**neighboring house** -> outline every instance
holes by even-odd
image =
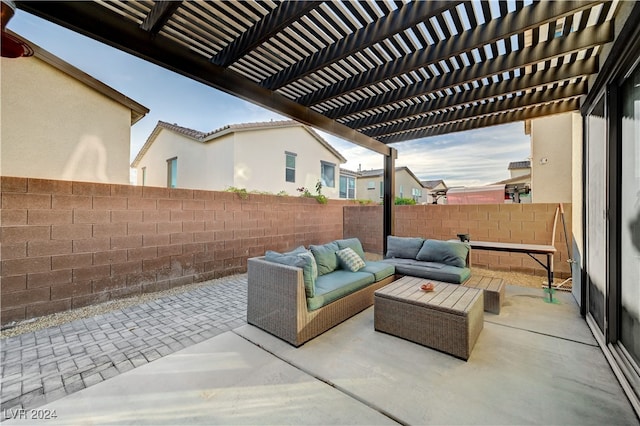
[[[47,179],[129,184],[130,142],[131,126],[147,114],[148,109],[45,50],[26,41],[36,53],[30,57],[1,59],[1,109],[2,113],[0,170],[3,176],[27,177]]]
[[[510,174],[510,178],[516,178],[527,175],[531,176],[531,163],[528,159],[523,161],[517,161],[509,163],[508,168]]]
[[[339,198],[339,164],[346,162],[345,158],[311,128],[292,120],[255,123],[232,124],[207,133],[159,121],[130,167],[137,169],[137,185],[162,186],[209,190],[224,190],[230,187],[267,192],[275,194],[285,192],[290,195],[299,195],[298,188],[307,188],[312,194],[316,194],[316,182],[322,181],[322,193],[329,198]]]
[[[573,165],[573,150],[577,147],[581,147],[582,141],[582,119],[579,112],[570,112],[529,120],[524,127],[530,135],[531,141],[531,181],[532,203],[556,203],[561,202],[568,203],[572,201],[572,181],[573,167],[578,167],[577,173],[582,169],[580,164]],[[576,152],[575,158],[580,158],[581,153]]]
[[[358,173],[350,170],[340,168],[339,197],[343,199],[357,199],[356,184]]]
[[[427,192],[420,181],[407,166],[402,167],[396,167],[395,172],[395,196],[401,198],[411,198],[415,200],[417,204],[427,203]],[[383,169],[373,169],[369,170],[359,171],[356,186],[356,190],[359,199],[368,199],[377,202],[382,201],[384,191],[383,186]]]
[[[507,179],[496,183],[493,185],[504,185],[505,187],[505,202],[522,203],[531,203],[532,196],[531,187],[531,174],[526,174]],[[508,194],[509,199],[506,198]]]
[[[421,181],[421,183],[427,191],[427,204],[445,204],[446,200],[446,195],[448,188],[443,180],[429,180],[427,181]]]

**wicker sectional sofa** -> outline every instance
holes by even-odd
[[[265,256],[248,259],[248,281],[247,322],[264,330],[284,340],[297,347],[317,336],[373,304],[375,291],[392,282],[394,278],[395,270],[393,266],[383,262],[365,261],[361,243],[356,239],[346,239],[331,242],[321,246],[310,246],[308,251],[302,247],[288,253],[267,252]],[[337,252],[345,252],[347,248],[353,250],[365,265],[354,271],[350,270],[337,256]],[[318,275],[314,276],[313,261],[318,269]],[[309,253],[312,253],[313,262],[309,261]]]

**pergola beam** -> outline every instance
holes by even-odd
[[[182,1],[177,1],[158,0],[154,4],[148,15],[140,25],[141,29],[150,33],[151,34],[157,34],[170,18],[173,14],[181,5]]]
[[[256,24],[243,33],[236,39],[225,47],[217,54],[211,58],[211,62],[220,66],[226,67],[232,64],[277,34],[309,12],[319,6],[323,2],[319,1],[290,1],[286,2],[281,2],[275,9]]]
[[[283,70],[262,81],[261,85],[267,89],[276,90],[288,84],[349,56],[360,50],[373,45],[430,18],[448,9],[454,8],[459,2],[440,1],[418,1],[402,6],[393,12],[354,32]]]
[[[188,49],[171,39],[160,34],[153,36],[140,28],[132,21],[124,19],[119,15],[94,2],[43,2],[20,1],[15,4],[21,9],[156,64],[207,85],[329,133],[384,155],[389,155],[390,148],[375,140],[276,93],[264,88],[235,72],[211,63],[208,59]]]
[[[454,37],[437,42],[413,53],[365,71],[357,75],[308,94],[296,99],[298,103],[308,106],[316,105],[345,94],[425,67],[464,53],[468,53],[475,49],[497,41],[556,20],[560,17],[568,16],[593,6],[600,2],[567,1],[565,2],[538,2],[528,7],[506,15],[499,19],[491,20],[483,25],[461,33]]]
[[[383,124],[393,125],[395,121],[408,118],[419,117],[428,113],[491,99],[501,96],[505,96],[516,92],[530,90],[534,88],[594,74],[598,72],[598,63],[597,58],[593,57],[588,59],[538,71],[537,72],[487,85],[462,91],[449,96],[443,96],[429,101],[376,114],[349,122],[348,126],[371,136],[377,135],[366,131],[368,127]]]
[[[505,113],[522,108],[526,108],[578,97],[586,94],[588,89],[587,82],[576,84],[571,84],[567,86],[527,93],[520,96],[515,96],[502,100],[456,109],[430,115],[419,119],[402,122],[390,126],[377,128],[367,134],[381,138],[412,131],[429,128],[438,124],[442,125],[451,122],[456,122],[473,118],[481,118],[485,116]]]
[[[580,101],[577,97],[570,100],[508,112],[503,114],[492,115],[458,122],[452,122],[441,125],[437,125],[427,129],[422,129],[381,138],[383,142],[389,144],[429,137],[493,126],[514,122],[537,118],[545,116],[579,110],[580,106]]]
[[[395,91],[390,91],[382,95],[369,97],[325,112],[325,116],[334,119],[344,118],[354,114],[389,105],[433,92],[455,87],[478,80],[539,63],[595,46],[604,44],[613,40],[613,24],[609,21],[598,27],[593,27],[578,33],[573,33],[564,38],[558,38],[538,45],[534,47],[516,51],[508,55],[504,55],[430,79],[421,84],[408,85]]]

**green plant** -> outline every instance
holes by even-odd
[[[396,197],[395,200],[395,205],[415,205],[416,203],[416,201],[414,199],[410,198],[404,198]]]
[[[328,200],[326,196],[321,193],[322,188],[322,184],[320,180],[318,180],[315,186],[317,195],[314,195],[305,187],[296,188],[298,192],[300,192],[302,197],[315,198],[318,203],[323,204],[327,204]]]
[[[248,191],[244,188],[239,188],[231,186],[226,189],[227,192],[233,192],[237,194],[241,199],[246,199],[250,196],[249,195]]]

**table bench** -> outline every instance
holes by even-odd
[[[503,305],[505,294],[505,283],[501,278],[484,276],[472,274],[468,280],[462,284],[464,286],[483,290],[484,296],[484,311],[493,313],[500,314],[502,303]]]
[[[547,272],[549,293],[550,301],[552,301],[553,265],[553,262],[556,249],[554,245],[542,245],[532,244],[514,243],[475,241],[471,240],[469,243],[472,249],[520,253],[526,254],[543,267]],[[540,261],[535,255],[544,255],[546,258],[546,264]]]
[[[374,292],[374,323],[375,329],[455,356],[467,361],[484,325],[484,298],[481,290],[459,285],[406,276]],[[434,283],[434,291],[426,292],[420,289],[421,284]]]

